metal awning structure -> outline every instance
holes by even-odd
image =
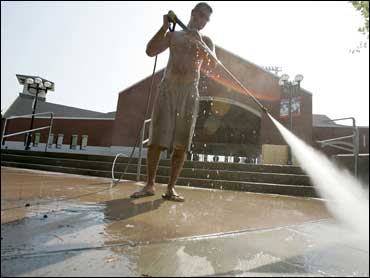
[[[354,171],[356,178],[358,175],[358,165],[359,143],[359,131],[357,126],[356,125],[355,118],[353,117],[350,117],[346,118],[342,118],[330,120],[327,122],[333,122],[343,120],[348,120],[348,119],[352,120],[352,131],[353,129],[352,135],[344,136],[325,140],[317,141],[317,143],[321,144],[322,149],[323,148],[327,146],[343,150],[350,152],[352,152],[354,156]],[[352,139],[352,143],[347,142],[342,140],[350,139],[351,137]]]

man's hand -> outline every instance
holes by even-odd
[[[170,26],[170,22],[167,14],[166,14],[164,15],[163,16],[163,23],[162,27],[164,31],[165,29],[166,31],[168,30]]]
[[[215,51],[215,47],[212,41],[209,37],[205,36],[203,38],[204,43],[203,44],[204,47],[206,47],[205,51],[207,54],[208,64],[208,68],[213,69],[216,67],[218,59],[217,58]],[[211,59],[208,58],[211,57]]]
[[[190,38],[190,40],[198,42],[196,41],[201,41],[199,42],[204,43],[202,39],[202,37],[198,31],[196,30],[189,30],[187,34]]]

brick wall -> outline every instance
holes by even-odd
[[[71,140],[71,136],[75,134],[79,135],[79,143],[81,139],[81,135],[88,135],[88,145],[93,146],[111,146],[111,137],[113,124],[114,120],[84,119],[54,119],[53,122],[52,133],[54,133],[54,141],[58,133],[64,134],[64,139],[63,144],[70,144]],[[30,128],[31,118],[21,118],[19,119],[15,119],[8,121],[6,129],[6,134],[9,134],[26,130]],[[36,118],[34,122],[33,128],[36,128],[49,125],[49,120],[45,119],[38,119]],[[35,131],[41,133],[40,143],[46,143],[49,129],[39,131]],[[14,141],[24,141],[25,134],[7,138],[7,140]]]

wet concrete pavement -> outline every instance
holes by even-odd
[[[178,187],[178,191],[187,199],[183,204],[165,201],[160,197],[166,187],[158,184],[156,196],[133,200],[128,196],[142,184],[125,181],[112,188],[110,179],[88,177],[2,167],[1,174],[1,276],[201,276],[369,276],[368,240],[358,239],[356,235],[336,224],[328,212],[323,201],[316,199],[238,192]]]

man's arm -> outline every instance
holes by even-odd
[[[169,47],[170,43],[170,38],[171,34],[167,31],[170,24],[168,20],[168,19],[167,15],[163,15],[163,24],[161,28],[149,42],[147,45],[146,52],[148,56],[152,57],[157,55],[161,53],[167,49]]]

